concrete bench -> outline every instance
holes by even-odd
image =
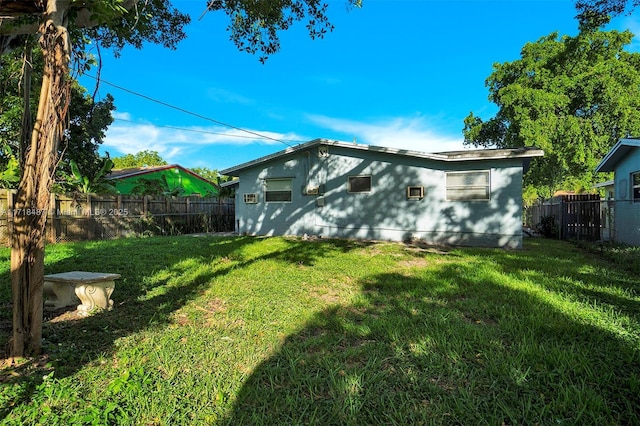
[[[77,306],[80,316],[86,316],[95,311],[105,309],[109,310],[113,307],[113,302],[110,298],[115,286],[115,280],[122,276],[118,274],[75,271],[63,273],[45,275],[43,290],[46,298],[45,305],[45,309],[54,310],[63,307],[75,305],[80,301],[82,303]]]

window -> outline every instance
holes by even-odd
[[[371,192],[371,186],[372,188],[371,180],[371,176],[349,176],[348,179],[348,186],[347,191],[350,193],[366,193]]]
[[[490,200],[490,186],[489,171],[471,171],[469,172],[450,172],[446,173],[446,199],[458,201],[473,200]]]
[[[250,204],[254,204],[257,203],[258,194],[254,193],[244,193],[243,195],[243,199],[244,203]]]
[[[632,197],[635,202],[640,202],[640,172],[634,172],[636,173],[632,173],[631,179],[632,185]]]
[[[265,202],[292,202],[292,178],[285,178],[283,179],[265,179]]]
[[[422,186],[408,186],[407,189],[407,198],[410,199],[420,199],[424,198],[424,187]]]

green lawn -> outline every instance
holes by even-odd
[[[389,243],[273,238],[180,236],[53,245],[47,246],[46,273],[82,270],[120,273],[123,278],[116,283],[114,310],[81,319],[71,311],[48,315],[44,330],[46,356],[0,370],[0,417],[4,424],[39,424],[46,425],[111,424],[171,425],[186,424],[340,424],[583,425],[638,424],[640,417],[640,277],[599,256],[565,242],[527,239],[523,251],[488,249],[437,249]],[[8,249],[1,249],[0,298],[0,340],[6,341],[11,325]]]

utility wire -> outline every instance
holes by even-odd
[[[250,134],[261,139],[266,139],[281,143],[289,147],[293,146],[282,140],[248,130],[226,123],[202,115],[176,106],[150,97],[107,81],[103,79],[98,79],[90,74],[84,74],[84,75],[97,81],[102,82],[108,85],[131,94],[173,109],[217,124],[226,127]]]
[[[121,118],[114,118],[115,121],[119,121],[131,123],[141,125],[150,125],[156,127],[165,128],[183,131],[190,132],[205,134],[218,135],[229,137],[244,138],[251,139],[255,139],[255,136],[245,135],[237,135],[226,133],[207,131],[205,130],[191,129],[180,127],[165,125],[161,125],[130,120],[125,119]]]

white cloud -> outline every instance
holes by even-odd
[[[134,154],[143,150],[150,150],[157,151],[163,159],[169,162],[173,162],[178,158],[186,154],[195,154],[205,146],[222,145],[243,146],[251,144],[272,145],[282,146],[282,141],[301,140],[301,136],[291,133],[282,133],[252,129],[248,129],[250,133],[235,129],[220,127],[187,127],[159,126],[148,123],[134,123],[123,117],[130,117],[127,113],[121,113],[114,122],[109,128],[102,146],[105,151],[109,151],[113,157],[123,154]],[[259,138],[260,134],[267,138]]]
[[[112,114],[113,118],[117,120],[119,119],[124,120],[131,120],[131,114],[127,112],[123,112],[113,111]]]
[[[207,89],[207,94],[210,99],[216,102],[226,103],[243,104],[252,104],[255,102],[253,100],[237,93],[221,88],[212,87]]]
[[[456,137],[443,133],[439,133],[431,122],[424,117],[405,118],[401,117],[369,122],[357,121],[330,117],[319,115],[308,115],[309,119],[318,125],[350,136],[344,139],[349,142],[354,138],[360,143],[379,146],[428,152],[438,152],[459,150],[463,149],[463,136]]]

